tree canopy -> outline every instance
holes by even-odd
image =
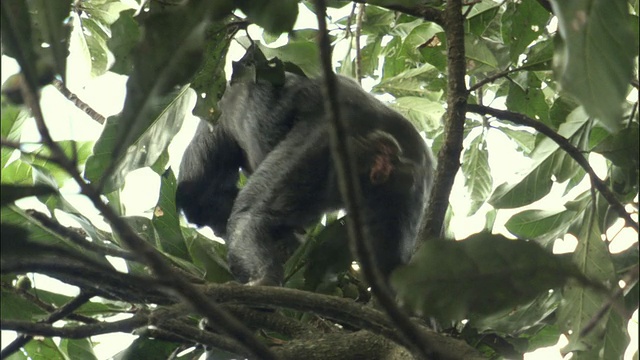
[[[96,335],[124,333],[138,336],[115,359],[301,359],[511,359],[566,339],[562,354],[573,353],[573,359],[622,359],[630,343],[627,323],[638,322],[638,190],[639,180],[638,49],[639,35],[638,0],[474,0],[255,1],[237,0],[1,0],[2,57],[15,59],[20,70],[3,81],[1,104],[1,329],[19,334],[0,353],[2,359],[98,359]],[[346,218],[335,212],[305,231],[306,240],[287,263],[284,287],[242,286],[231,282],[224,245],[189,226],[175,208],[176,177],[169,147],[184,124],[196,117],[215,123],[232,61],[246,53],[263,55],[268,67],[231,68],[252,77],[277,76],[284,68],[331,81],[332,72],[353,77],[409,119],[423,133],[439,162],[421,237],[411,263],[392,274],[393,293],[370,271],[366,237],[358,236],[357,204],[349,204]],[[126,100],[117,115],[106,116],[74,92],[110,72],[126,77]],[[137,199],[124,196],[129,174],[145,167],[160,184],[156,204],[145,214],[134,214],[126,207]],[[56,137],[62,113],[42,105],[53,90],[80,111],[72,114],[80,134],[84,123],[100,126],[101,134],[94,139]],[[89,216],[69,196],[79,192],[101,217]],[[74,287],[72,293],[39,286],[52,278]],[[327,114],[331,114],[337,95],[327,92]],[[32,140],[34,125],[40,140]],[[114,96],[108,88],[100,96]]]

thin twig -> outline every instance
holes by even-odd
[[[500,78],[505,77],[510,74],[514,72],[516,72],[521,70],[523,69],[519,67],[519,68],[510,69],[506,69],[486,78],[469,87],[468,92],[472,92],[476,90],[489,83],[491,83]]]
[[[105,117],[100,114],[96,111],[89,105],[81,100],[72,92],[67,88],[63,82],[57,79],[53,79],[52,85],[64,96],[71,102],[79,109],[85,112],[90,118],[94,120],[100,124],[104,124],[106,120]]]
[[[362,69],[361,41],[362,24],[365,10],[366,4],[357,4],[358,11],[356,20],[355,39],[356,53],[355,66],[356,78],[357,82],[361,85],[361,81],[363,76]]]

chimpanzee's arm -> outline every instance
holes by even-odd
[[[226,237],[227,221],[230,215],[232,207],[239,190],[237,186],[239,175],[239,170],[244,161],[243,152],[234,139],[228,135],[222,126],[210,127],[205,121],[201,121],[197,129],[196,134],[185,152],[180,168],[176,198],[177,207],[183,210],[189,222],[202,226],[210,226],[217,236]]]

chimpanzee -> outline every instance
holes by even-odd
[[[324,212],[341,208],[343,204],[338,190],[336,174],[329,147],[328,120],[322,96],[322,81],[287,72],[283,84],[277,85],[263,79],[231,82],[220,102],[221,116],[217,125],[211,127],[203,120],[185,153],[180,167],[177,202],[189,221],[200,226],[207,225],[227,243],[230,268],[237,280],[244,283],[267,285],[280,285],[283,279],[283,267],[288,249],[297,242],[295,232],[318,220]],[[399,265],[407,262],[412,254],[433,176],[433,158],[423,139],[408,120],[367,93],[354,81],[338,75],[338,95],[342,118],[348,123],[348,135],[353,147],[364,201],[363,212],[374,249],[376,264],[386,277]],[[237,188],[240,168],[250,177],[242,189]]]

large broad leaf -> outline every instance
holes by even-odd
[[[146,116],[139,119],[147,127],[136,130],[141,132],[135,137],[124,139],[119,135],[123,128],[130,128],[124,115],[111,117],[107,121],[105,128],[100,138],[95,144],[94,153],[87,161],[85,172],[85,177],[93,182],[101,180],[105,181],[105,187],[104,192],[111,192],[124,183],[125,176],[131,171],[143,167],[153,165],[163,154],[168,145],[180,128],[184,118],[193,106],[195,95],[193,91],[186,86],[176,93],[155,98],[153,107],[148,108]],[[108,179],[103,179],[104,173],[112,167],[116,164]],[[125,145],[127,150],[123,152],[115,150]]]
[[[194,76],[191,82],[191,86],[199,95],[197,99],[193,114],[203,119],[210,119],[220,115],[220,111],[218,111],[218,103],[225,89],[226,81],[226,77],[224,69],[226,56],[228,51],[231,40],[237,31],[231,31],[228,24],[224,23],[213,23],[211,29],[207,32],[205,56],[201,69]]]
[[[589,114],[599,119],[609,131],[614,132],[620,129],[623,102],[632,76],[634,59],[638,54],[638,46],[629,16],[627,1],[594,0],[550,0],[558,19],[559,31],[564,43],[556,50],[557,75],[564,90],[579,100]]]
[[[543,8],[536,0],[524,0],[519,2],[509,2],[506,10],[502,17],[502,37],[504,41],[509,47],[511,59],[514,63],[517,62],[518,58],[530,44],[542,34],[547,23],[550,17],[550,13]]]
[[[23,0],[4,0],[0,4],[2,10],[0,13],[2,20],[0,22],[2,34],[2,41],[3,53],[17,60],[28,82],[35,87],[37,83],[36,61],[37,57],[34,44],[35,44],[31,19],[27,3]]]
[[[277,48],[270,48],[260,44],[260,49],[267,58],[269,59],[277,57],[279,59],[283,62],[289,62],[293,63],[302,69],[306,75],[312,77],[319,76],[322,72],[320,65],[320,60],[317,43],[305,39],[298,41],[294,41],[290,40],[287,44]]]
[[[605,330],[606,322],[610,315],[606,313],[587,336],[582,336],[580,331],[595,318],[608,298],[607,294],[573,284],[569,284],[564,290],[564,300],[559,308],[557,321],[562,331],[569,337],[569,343],[563,350],[564,352],[581,351],[591,351],[597,353],[604,345],[602,336]],[[599,226],[599,221],[592,218],[594,216],[591,208],[587,208],[580,231],[576,236],[578,240],[578,246],[573,255],[574,261],[585,274],[593,279],[612,286],[616,286],[614,266],[606,244],[601,237],[602,232]]]
[[[63,339],[60,343],[60,350],[64,352],[70,359],[93,360],[98,360],[93,350],[93,345],[89,338],[84,339]]]
[[[256,24],[262,27],[266,30],[272,33],[280,33],[290,31],[293,27],[298,15],[298,2],[295,0],[265,0],[261,1],[239,0],[235,0],[238,7],[247,15],[251,22]]]
[[[71,8],[71,2],[64,0],[34,0],[30,2],[32,10],[34,14],[35,26],[43,40],[47,45],[51,52],[54,61],[56,72],[64,78],[66,75],[66,62],[69,52],[68,47],[68,43],[70,32],[70,28],[65,20],[70,16]]]
[[[510,84],[506,101],[507,108],[512,111],[518,112],[546,123],[549,112],[549,107],[546,102],[545,97],[541,89],[541,81],[536,77],[534,73],[528,72],[523,72],[514,76]]]
[[[115,63],[111,69],[111,71],[124,75],[128,75],[133,68],[133,61],[131,52],[140,39],[140,29],[136,21],[133,16],[135,12],[134,10],[128,10],[121,13],[119,18],[111,25],[112,36],[107,41],[108,48],[113,54],[115,58]]]
[[[408,306],[418,313],[437,317],[444,321],[463,319],[470,314],[487,315],[521,304],[528,303],[541,293],[560,286],[570,277],[580,277],[579,272],[572,264],[546,251],[536,243],[519,240],[510,240],[498,235],[480,233],[462,241],[435,240],[424,243],[408,265],[392,274],[392,283],[400,296]]]
[[[510,232],[520,238],[535,239],[544,246],[560,237],[562,237],[575,219],[577,215],[576,211],[566,210],[559,211],[547,210],[526,210],[511,217],[505,225]]]
[[[428,100],[429,99],[418,97],[403,97],[395,100],[395,102],[391,104],[391,107],[397,110],[404,115],[415,124],[417,128],[429,132],[439,129],[441,126],[441,120],[445,111],[442,103]]]

